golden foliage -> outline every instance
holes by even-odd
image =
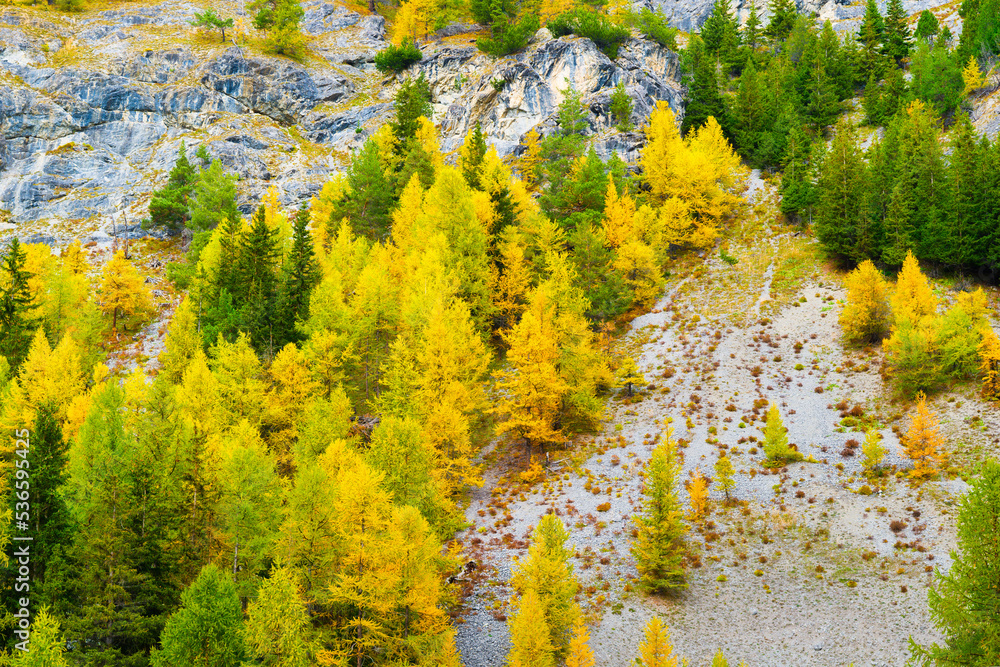
[[[566,667],[595,667],[595,662],[593,653],[588,644],[590,638],[587,628],[581,618],[573,627],[573,635],[570,641],[569,649],[569,653],[566,659]]]
[[[981,371],[983,375],[982,388],[983,395],[992,399],[1000,399],[1000,338],[989,325],[982,329],[982,341],[979,347],[981,363]]]
[[[889,325],[888,285],[881,273],[870,260],[865,260],[845,278],[847,293],[846,304],[840,314],[839,320],[846,340],[861,342],[875,342],[881,340],[888,333]]]
[[[125,258],[124,251],[118,251],[103,269],[100,293],[100,308],[106,314],[112,316],[112,330],[117,331],[119,317],[126,321],[132,318],[141,318],[153,312],[153,306],[149,292],[142,277],[131,262]]]
[[[973,55],[969,60],[963,69],[962,74],[964,86],[964,95],[967,96],[984,87],[986,83],[986,79],[984,75],[981,71],[976,59]]]
[[[931,288],[927,277],[921,272],[918,261],[912,253],[908,251],[894,289],[891,299],[891,303],[894,319],[897,326],[904,322],[916,323],[926,317],[933,316],[937,311],[938,301]]]
[[[643,667],[677,667],[677,659],[673,654],[669,631],[658,617],[654,617],[646,624],[644,641],[640,643],[639,648],[640,659]]]
[[[697,467],[690,482],[688,489],[691,508],[691,518],[697,520],[704,516],[707,509],[708,501],[708,497],[707,482]]]
[[[541,145],[538,133],[534,128],[525,135],[524,140],[525,150],[518,159],[517,166],[519,172],[522,180],[527,188],[532,192],[537,191],[539,176],[538,169],[542,162],[541,153]]]
[[[937,417],[929,410],[926,404],[926,395],[921,391],[917,396],[916,414],[912,417],[910,427],[903,441],[907,456],[914,462],[914,468],[909,475],[917,479],[931,477],[937,473],[938,467],[944,462],[944,454],[941,450],[944,444],[944,439],[940,435],[938,431],[939,426]]]

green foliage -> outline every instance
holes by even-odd
[[[687,587],[684,559],[686,547],[684,536],[688,527],[682,522],[682,511],[676,488],[680,472],[680,465],[677,459],[675,440],[669,435],[653,452],[645,471],[645,489],[642,514],[633,517],[639,533],[631,547],[641,579],[642,588],[650,592],[673,592]]]
[[[284,566],[272,571],[270,576],[262,585],[258,593],[258,599],[248,607],[244,634],[247,651],[258,660],[259,664],[269,667],[307,667],[316,664],[309,615],[292,571]]]
[[[966,63],[971,56],[978,59],[985,59],[1000,54],[1000,0],[964,0],[958,12],[963,19],[963,28],[958,47],[955,53],[957,62]]]
[[[791,31],[797,15],[797,10],[793,0],[770,0],[769,4],[770,8],[771,18],[765,32],[773,41],[777,42],[786,38]]]
[[[415,137],[419,124],[419,117],[430,118],[432,114],[431,99],[431,91],[423,72],[419,76],[407,79],[394,96],[395,119],[389,123],[398,145],[405,145],[411,138]]]
[[[224,172],[221,162],[215,158],[207,168],[201,169],[197,183],[194,187],[190,206],[188,226],[195,231],[201,231],[213,229],[226,219],[239,219],[239,213],[236,207],[236,198],[235,177]]]
[[[958,515],[958,552],[952,552],[952,564],[945,574],[941,569],[936,570],[934,586],[928,591],[928,602],[934,623],[944,634],[944,642],[922,647],[910,639],[911,664],[926,667],[933,665],[967,665],[981,667],[1000,663],[1000,595],[995,584],[1000,573],[1000,556],[996,547],[1000,540],[1000,466],[995,460],[987,459],[968,493],[962,499]]]
[[[619,47],[630,37],[628,29],[614,23],[604,14],[582,7],[578,7],[551,20],[547,26],[555,38],[573,34],[591,39],[600,50],[611,59],[616,59]]]
[[[225,30],[233,26],[234,22],[233,17],[223,19],[215,13],[214,9],[206,8],[202,13],[195,12],[195,19],[191,23],[192,26],[204,28],[208,30],[219,30],[221,34],[221,41],[225,43]]]
[[[54,4],[58,10],[66,12],[82,12],[85,8],[84,0],[56,0]]]
[[[33,313],[38,309],[28,283],[32,276],[25,269],[27,255],[16,236],[9,243],[6,255],[0,264],[0,356],[6,358],[12,369],[17,369],[27,354],[32,337],[40,323]]]
[[[703,41],[698,36],[692,36],[685,54],[687,65],[686,69],[689,79],[689,91],[688,100],[680,131],[685,134],[704,125],[709,117],[714,117],[726,133],[730,130],[729,115],[725,100],[721,95],[715,60],[707,50]]]
[[[901,0],[888,0],[886,13],[884,21],[885,29],[883,43],[883,50],[886,56],[894,59],[897,64],[909,55],[912,44],[908,22],[909,15],[904,8]]]
[[[575,228],[569,233],[568,240],[574,249],[571,258],[576,274],[575,285],[586,295],[589,306],[585,317],[594,324],[603,321],[611,321],[626,311],[631,305],[632,298],[627,284],[618,272],[608,270],[614,258],[613,253],[604,243],[604,238],[599,225],[583,220],[576,223]]]
[[[949,114],[956,110],[962,98],[964,87],[962,72],[962,65],[956,58],[954,53],[940,45],[930,46],[925,43],[920,43],[913,56],[911,66],[912,76],[912,88],[916,97],[930,103],[938,114],[944,115]]]
[[[305,39],[298,26],[305,13],[298,0],[254,0],[248,7],[249,11],[254,12],[254,25],[257,29],[266,31],[265,47],[269,52],[284,55],[301,60],[304,55]]]
[[[169,175],[168,182],[163,189],[155,191],[150,202],[148,226],[163,227],[173,234],[183,229],[190,218],[190,201],[195,187],[199,179],[199,175],[187,157],[185,144],[182,140],[176,162]],[[144,221],[144,227],[148,224]]]
[[[321,277],[313,245],[312,235],[308,227],[310,220],[309,207],[303,206],[298,211],[293,219],[292,232],[292,245],[281,265],[276,308],[277,312],[275,325],[279,330],[277,347],[283,347],[285,343],[295,341],[301,337],[296,330],[296,326],[308,319],[311,294]]]
[[[915,40],[932,40],[938,35],[940,27],[937,17],[931,12],[925,9],[920,13],[914,35]]]
[[[153,667],[166,667],[176,665],[212,665],[218,667],[237,667],[247,657],[242,630],[242,612],[239,598],[232,580],[212,563],[204,567],[198,577],[182,595],[180,609],[171,616],[164,629],[160,650],[152,652],[151,659]]]
[[[802,455],[789,444],[788,440],[787,431],[782,422],[777,406],[771,402],[767,415],[764,430],[763,450],[766,458],[765,465],[772,467],[779,467],[790,461],[799,461],[803,459]]]
[[[856,134],[847,121],[839,124],[832,143],[820,170],[817,186],[818,194],[815,215],[816,235],[825,248],[839,256],[856,260],[860,259],[858,248],[859,236],[864,220],[865,165],[862,154],[858,148]]]
[[[489,26],[490,35],[477,38],[477,45],[480,50],[489,55],[499,57],[521,51],[528,43],[540,26],[538,15],[526,6],[521,7],[513,0],[471,0],[470,7],[473,18],[482,25]]]
[[[610,108],[611,113],[615,120],[619,130],[625,132],[631,131],[632,127],[631,118],[633,107],[632,101],[625,89],[623,82],[619,82],[616,87],[611,97]]]
[[[346,173],[346,178],[349,190],[334,206],[328,222],[328,233],[335,234],[342,220],[346,218],[355,232],[373,240],[382,240],[388,236],[391,221],[390,212],[396,202],[394,179],[387,175],[380,159],[378,145],[369,138],[358,152],[354,154]]]
[[[377,70],[384,73],[389,72],[399,72],[422,59],[422,53],[412,40],[404,40],[400,46],[392,45],[376,53],[374,61]]]
[[[676,38],[678,30],[670,26],[667,19],[660,10],[654,11],[645,7],[638,13],[630,14],[630,23],[644,38],[652,41],[667,49],[678,51]]]
[[[58,594],[59,610],[64,613],[66,638],[77,646],[84,664],[142,664],[151,648],[156,646],[167,618],[179,600],[179,574],[189,561],[184,539],[187,515],[183,494],[184,479],[190,469],[188,430],[182,425],[168,386],[162,380],[148,389],[148,400],[129,406],[124,390],[115,382],[108,382],[96,395],[78,436],[70,445],[67,469],[66,498],[78,528],[73,546],[57,574],[49,563],[49,577],[59,576],[65,589]]]

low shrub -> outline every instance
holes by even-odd
[[[421,60],[423,54],[416,45],[410,40],[406,40],[399,46],[392,45],[376,54],[374,60],[375,65],[378,71],[385,73],[390,72],[399,72],[405,69],[411,65]]]

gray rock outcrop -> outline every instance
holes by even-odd
[[[405,77],[425,75],[433,91],[434,123],[439,127],[443,151],[453,153],[477,122],[502,156],[518,151],[525,134],[535,127],[543,135],[555,130],[557,108],[570,87],[579,92],[588,110],[588,131],[599,154],[635,158],[643,140],[641,133],[622,134],[613,128],[609,108],[611,91],[620,81],[634,101],[633,123],[639,127],[659,99],[683,112],[677,55],[649,42],[634,39],[623,46],[614,62],[586,38],[554,38],[543,29],[525,52],[499,60],[484,56],[465,37],[475,26],[457,25],[420,44],[426,57],[400,76],[381,76],[370,63],[376,52],[387,45],[384,18],[359,14],[331,1],[313,0],[304,4],[303,30],[310,38],[311,55],[304,64],[219,43],[217,35],[200,37],[188,23],[198,7],[183,0],[169,0],[154,7],[131,7],[80,15],[51,14],[52,21],[41,20],[30,10],[6,10],[0,19],[0,206],[22,229],[45,230],[46,220],[68,220],[91,230],[123,208],[131,221],[144,218],[150,193],[163,184],[183,140],[191,155],[200,144],[239,177],[240,207],[248,212],[270,184],[277,184],[284,204],[291,206],[314,195],[333,172],[345,168],[351,152],[392,115],[392,97]]]

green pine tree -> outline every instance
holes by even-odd
[[[168,182],[164,188],[153,193],[149,208],[149,225],[156,227],[162,227],[172,232],[177,232],[184,228],[190,218],[189,207],[189,201],[198,178],[197,172],[187,157],[185,144],[182,140],[177,159],[169,175]]]
[[[237,260],[237,273],[240,290],[242,319],[255,349],[260,352],[275,350],[274,329],[275,302],[277,283],[277,263],[280,257],[276,230],[269,227],[266,221],[266,209],[262,204],[254,217],[250,228],[241,240]]]
[[[897,64],[909,55],[912,44],[908,22],[908,13],[904,8],[901,0],[888,0],[884,24],[883,51],[886,56],[894,59]]]
[[[422,71],[417,77],[408,78],[402,85],[393,98],[395,113],[395,118],[389,124],[397,140],[397,147],[401,148],[407,145],[408,141],[415,136],[419,126],[419,117],[431,118],[432,112],[431,101],[432,97],[429,85]]]
[[[293,220],[292,229],[292,244],[287,256],[282,263],[277,300],[277,328],[281,331],[278,346],[283,347],[285,343],[295,341],[301,337],[296,332],[296,325],[308,319],[311,293],[321,278],[320,269],[315,256],[312,235],[308,227],[310,220],[310,211],[307,205],[303,205],[297,212]]]
[[[25,270],[27,255],[16,236],[10,242],[7,253],[0,264],[0,275],[3,279],[0,283],[0,356],[5,357],[13,370],[17,370],[27,355],[33,335],[40,322],[33,314],[38,306],[34,301],[28,282],[32,275]]]
[[[932,619],[945,636],[944,641],[925,647],[910,639],[911,664],[927,667],[934,665],[972,665],[984,667],[1000,663],[1000,589],[996,586],[1000,576],[1000,553],[996,547],[1000,542],[1000,463],[988,458],[980,468],[980,474],[962,500],[958,516],[958,541],[960,552],[952,552],[952,565],[946,574],[937,571],[934,585],[927,594]]]
[[[190,201],[190,217],[188,224],[191,229],[198,231],[213,229],[227,219],[240,217],[236,205],[236,197],[235,178],[224,172],[221,162],[215,158],[208,167],[201,170]]]
[[[688,527],[682,522],[682,510],[676,488],[680,471],[675,442],[669,433],[665,440],[654,450],[645,470],[643,513],[633,518],[639,532],[633,543],[632,550],[644,589],[651,592],[669,592],[687,587],[684,560],[686,547],[684,537]]]
[[[914,32],[914,38],[917,40],[932,41],[938,36],[940,28],[939,22],[936,16],[928,10],[923,10],[919,16],[916,28]]]
[[[709,117],[714,117],[723,129],[724,132],[728,132],[729,124],[726,103],[720,92],[716,61],[708,52],[702,40],[692,35],[687,52],[687,58],[690,64],[691,76],[688,99],[680,131],[685,134],[704,125]]]
[[[327,236],[331,238],[335,237],[343,219],[348,219],[354,232],[372,240],[384,240],[388,237],[391,224],[391,211],[396,203],[396,193],[395,180],[387,174],[380,160],[378,145],[370,138],[353,156],[346,173],[346,178],[349,191],[335,205],[327,224]]]
[[[477,189],[481,189],[480,179],[481,177],[481,166],[487,152],[488,148],[479,122],[477,121],[470,138],[471,143],[469,144],[468,151],[463,153],[461,165],[463,176],[470,188]]]
[[[798,14],[794,0],[770,0],[770,7],[771,18],[765,32],[772,41],[776,43],[786,39],[794,26]]]
[[[204,567],[198,577],[182,595],[180,608],[170,617],[163,631],[161,642],[161,649],[152,653],[151,660],[153,667],[172,667],[178,665],[202,665],[216,667],[238,667],[246,657],[246,649],[243,636],[241,604],[233,580],[212,563]]]
[[[829,151],[821,167],[817,184],[817,201],[815,213],[815,229],[817,237],[828,251],[845,258],[853,257],[857,236],[857,230],[862,221],[865,186],[865,163],[857,145],[856,135],[849,123],[843,120],[838,126]]]

